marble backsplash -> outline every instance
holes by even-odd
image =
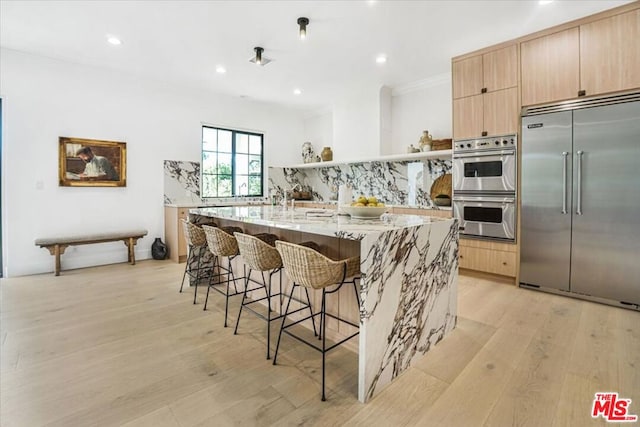
[[[269,195],[280,199],[285,190],[289,190],[297,184],[302,186],[303,191],[310,191],[314,200],[321,201],[337,200],[337,187],[342,184],[351,184],[355,198],[359,195],[374,196],[385,203],[392,205],[400,205],[430,207],[437,208],[430,197],[431,186],[438,177],[451,172],[452,165],[450,160],[423,160],[421,161],[377,161],[361,163],[353,163],[326,167],[308,168],[295,168],[269,167]]]
[[[164,160],[164,204],[199,204],[203,202],[200,196],[200,162]]]

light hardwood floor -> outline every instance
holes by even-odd
[[[276,368],[264,359],[264,323],[253,316],[244,316],[238,337],[222,326],[223,298],[213,293],[208,312],[202,312],[204,291],[195,307],[192,303],[192,289],[177,293],[184,264],[144,260],[135,266],[123,264],[62,272],[62,276],[42,275],[2,280],[1,340],[2,344],[0,424],[4,427],[121,425],[132,426],[318,425],[403,426],[579,426],[606,425],[602,419],[592,420],[590,411],[595,391],[616,391],[633,401],[630,412],[640,415],[640,313],[521,289],[483,276],[460,274],[459,317],[457,329],[417,364],[365,406],[357,401],[357,356],[341,347],[328,356],[328,402],[320,402],[320,354],[284,336],[279,364]],[[230,310],[235,321],[238,303],[234,301]]]

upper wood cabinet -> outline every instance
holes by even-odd
[[[516,87],[453,100],[453,135],[454,139],[474,138],[487,135],[498,135],[518,132],[519,122],[519,114],[518,91]]]
[[[452,63],[452,73],[453,95],[454,99],[480,94],[483,86],[483,81],[482,74],[483,70],[482,59],[482,55],[472,57]]]
[[[484,116],[483,99],[483,94],[456,99],[453,102],[453,139],[460,139],[471,138],[481,136],[484,129],[483,114]]]
[[[560,32],[523,42],[520,47],[521,55],[522,105],[531,105],[602,94],[640,88],[640,8],[628,12],[580,25]]]
[[[558,100],[574,98],[578,96],[579,86],[579,31],[578,26],[570,29],[522,43],[520,48],[522,77],[521,85],[522,91],[522,105],[531,105]]]
[[[518,92],[518,88],[510,88],[485,94],[483,97],[483,104],[484,112],[483,116],[484,130],[488,135],[496,135],[516,133],[519,131],[519,113]]]
[[[585,24],[580,26],[580,70],[581,88],[588,95],[626,90],[640,87],[640,9]]]
[[[512,45],[483,54],[456,61],[452,63],[453,97],[455,99],[471,96],[517,86],[518,76],[518,67],[517,44]]]

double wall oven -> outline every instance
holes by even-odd
[[[453,151],[453,215],[460,220],[460,234],[469,237],[515,241],[516,224],[517,154],[517,134],[497,136],[455,141]]]

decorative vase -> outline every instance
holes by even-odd
[[[314,161],[315,155],[313,147],[311,143],[307,141],[302,144],[302,158],[304,163],[310,163]]]
[[[162,260],[166,259],[168,251],[166,244],[161,241],[161,238],[155,238],[155,239],[151,247],[151,251],[153,259],[158,260]]]
[[[420,150],[424,152],[429,151],[431,151],[432,144],[433,140],[431,135],[429,134],[428,130],[424,130],[422,135],[419,141]]]
[[[333,153],[331,148],[329,147],[324,147],[321,153],[321,157],[322,161],[332,161],[333,157]]]

